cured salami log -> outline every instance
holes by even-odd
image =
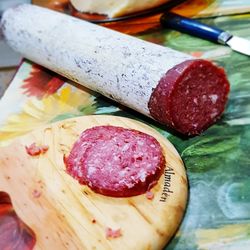
[[[224,70],[205,60],[197,60],[190,56],[168,48],[154,44],[80,20],[70,16],[32,5],[19,5],[18,7],[7,10],[3,15],[1,23],[3,33],[10,46],[19,52],[25,57],[91,89],[98,92],[143,114],[149,116],[166,125],[184,134],[191,135],[199,134],[216,121],[221,115],[225,107],[229,90],[229,85]]]
[[[81,183],[87,185],[96,192],[109,196],[120,197],[127,197],[137,195],[144,193],[156,183],[162,173],[165,166],[165,161],[160,144],[154,137],[136,130],[127,129],[113,126],[97,126],[83,132],[74,145],[68,157],[64,159],[67,168],[67,172]]]

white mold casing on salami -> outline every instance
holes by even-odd
[[[25,57],[70,79],[79,83],[112,99],[144,114],[150,116],[148,104],[152,92],[166,72],[174,66],[187,60],[193,59],[193,57],[171,49],[144,41],[103,27],[92,24],[70,16],[36,6],[24,4],[8,10],[3,15],[1,24],[5,38],[11,47],[19,52]]]

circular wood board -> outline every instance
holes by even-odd
[[[112,116],[98,115],[100,116],[86,116],[66,120],[50,125],[19,138],[7,147],[1,148],[0,157],[0,191],[5,191],[10,195],[15,210],[19,216],[36,233],[36,244],[35,249],[106,249],[162,249],[177,230],[185,210],[187,198],[187,182],[185,170],[182,160],[175,149],[169,141],[152,128],[142,123],[127,118]],[[95,193],[86,186],[80,184],[65,172],[63,157],[69,153],[73,144],[84,129],[99,125],[110,125],[136,129],[151,135],[157,139],[162,146],[166,160],[165,170],[157,185],[151,190],[154,194],[154,200],[147,199],[145,194],[128,198],[112,198]],[[34,143],[50,146],[47,154],[36,157],[29,156],[24,147]],[[107,239],[104,231],[108,227],[115,229],[121,229],[122,236],[114,239]]]

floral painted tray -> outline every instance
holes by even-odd
[[[222,119],[200,136],[185,140],[171,134],[158,124],[99,95],[82,88],[28,61],[24,61],[20,66],[9,88],[0,102],[0,145],[5,145],[13,139],[43,125],[67,118],[93,114],[110,114],[133,118],[148,124],[157,130],[174,144],[186,165],[190,186],[189,201],[186,214],[179,230],[166,249],[238,249],[248,249],[250,245],[250,152],[250,85],[249,76],[250,68],[249,57],[232,52],[229,48],[176,32],[159,29],[140,36],[140,38],[177,49],[201,58],[211,59],[226,69],[231,85],[231,93],[229,103]],[[21,223],[16,223],[17,218],[11,207],[8,197],[0,192],[0,250],[7,244],[13,246],[19,242],[20,249],[28,249],[34,242],[34,236],[31,230]],[[237,35],[250,39],[250,31],[249,27],[250,15],[229,16],[206,19],[203,21],[230,31]],[[17,229],[15,237],[11,236],[13,232],[7,228]]]

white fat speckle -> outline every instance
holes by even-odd
[[[94,164],[99,164],[99,159],[98,158],[94,160]]]
[[[126,173],[126,170],[122,170],[124,171],[120,171],[119,174],[120,177],[125,177]]]
[[[155,148],[156,146],[153,144],[150,145],[151,148]]]
[[[176,68],[175,71],[176,71],[180,74],[184,73],[182,72],[184,71],[180,68]]]
[[[218,99],[218,95],[214,94],[210,95],[209,96],[209,97],[213,104],[215,104],[216,103]]]
[[[146,178],[146,172],[143,170],[142,169],[139,173],[139,179],[142,181],[140,182],[145,182]]]
[[[131,182],[129,182],[125,180],[120,180],[119,182],[120,186],[121,184],[125,184],[128,188],[131,188],[135,185]]]
[[[218,110],[216,109],[214,109],[210,116],[212,119],[218,115]]]
[[[87,143],[85,142],[81,142],[81,139],[82,138],[79,138],[79,142],[80,142],[82,143],[80,144],[81,148],[84,148]]]
[[[128,183],[126,181],[125,185],[129,188],[131,188],[135,185],[132,183]]]
[[[115,155],[113,159],[115,160],[113,161],[119,161],[119,157]]]
[[[91,167],[88,168],[88,173],[86,173],[90,176],[94,173],[96,172],[96,168],[91,166]]]
[[[152,169],[152,164],[148,164],[146,167],[147,170],[151,171]]]
[[[198,105],[198,101],[197,98],[194,98],[193,101],[196,105]]]
[[[125,144],[122,149],[122,151],[127,151],[129,149],[130,145],[129,144]]]
[[[135,177],[133,176],[131,176],[131,178],[134,182],[135,181]]]
[[[194,127],[192,128],[197,128],[198,124],[196,123],[195,122],[192,126]]]
[[[137,143],[138,145],[143,146],[144,145],[143,141],[140,141],[140,139]]]
[[[207,101],[207,96],[206,95],[202,95],[202,99],[203,101]]]

